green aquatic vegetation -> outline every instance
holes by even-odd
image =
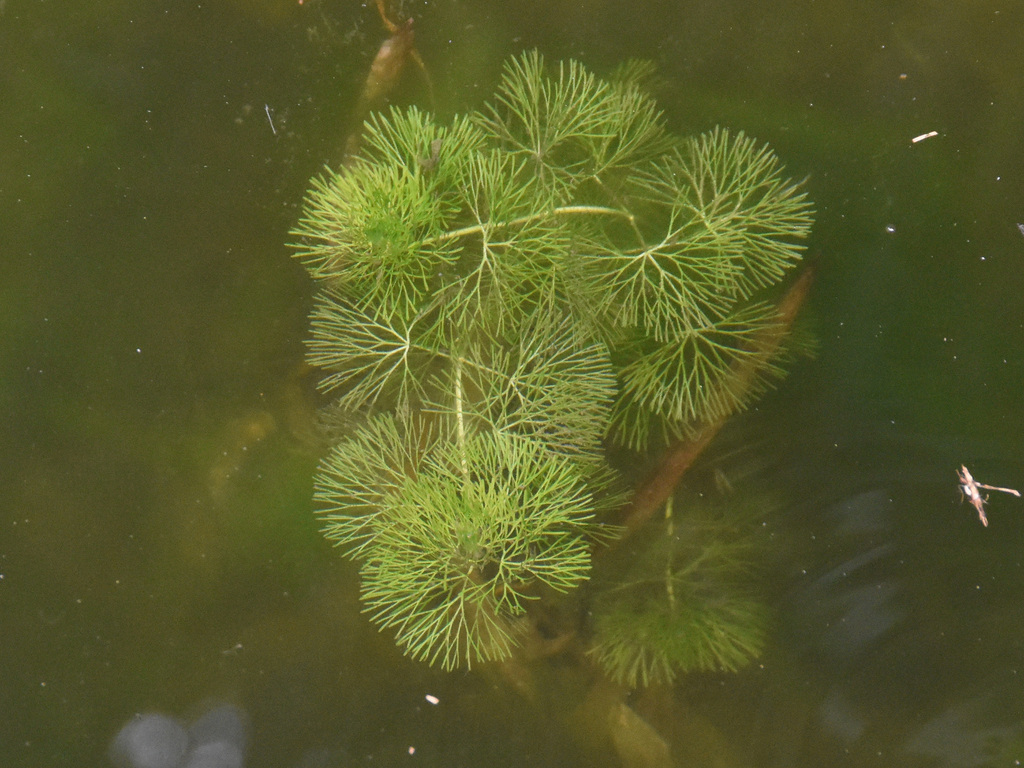
[[[643,543],[633,545],[634,555],[611,569],[615,577],[602,579],[593,601],[594,639],[590,654],[614,681],[633,687],[671,683],[679,674],[694,671],[736,671],[761,654],[769,615],[756,593],[755,585],[762,553],[752,534],[753,526],[739,524],[746,515],[734,509],[728,511],[695,502],[688,505],[685,515],[674,511],[671,497],[667,503],[663,530],[654,531]]]
[[[516,620],[543,591],[566,591],[588,580],[594,541],[612,535],[605,514],[624,502],[604,453],[609,441],[642,453],[739,409],[782,373],[776,349],[766,350],[759,340],[780,330],[779,310],[764,295],[800,260],[812,213],[802,190],[784,178],[776,156],[750,138],[719,129],[691,139],[669,133],[655,104],[629,74],[603,81],[573,61],[548,69],[539,53],[528,53],[509,62],[493,99],[479,111],[444,122],[414,107],[371,116],[365,125],[359,154],[344,168],[314,179],[294,234],[296,253],[318,285],[307,358],[325,372],[320,386],[333,394],[348,426],[320,467],[315,488],[326,534],[362,564],[362,598],[367,610],[413,656],[449,667],[507,657],[516,643]]]

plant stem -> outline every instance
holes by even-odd
[[[543,219],[565,215],[586,214],[619,216],[625,218],[633,225],[636,219],[633,214],[624,210],[599,206],[575,205],[577,206],[562,206],[542,213],[519,217],[508,221],[493,224],[493,228],[506,228],[526,224]],[[421,244],[427,244],[442,242],[484,232],[486,224],[476,224],[455,230],[452,230],[422,241]]]
[[[468,463],[466,455],[466,439],[463,409],[462,364],[462,358],[455,357],[455,405],[457,428],[457,441],[464,486],[469,487],[469,476]]]

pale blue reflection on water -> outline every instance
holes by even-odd
[[[0,762],[7,765],[103,764],[115,735],[140,712],[187,724],[226,701],[249,723],[246,765],[617,765],[614,753],[580,746],[569,695],[531,702],[485,672],[446,674],[405,661],[359,612],[354,569],[324,545],[310,513],[310,476],[321,449],[311,425],[316,401],[300,359],[309,287],[284,246],[308,177],[336,157],[352,99],[382,35],[372,7],[319,0],[147,5],[0,3],[0,249],[3,266],[0,378],[3,526],[0,538]],[[692,745],[686,765],[1010,766],[1023,757],[1021,676],[1024,507],[1010,496],[991,499],[987,529],[957,496],[956,469],[963,462],[985,483],[1024,485],[1021,444],[1024,313],[1020,118],[1024,103],[1020,8],[1000,3],[607,3],[408,4],[445,110],[480,103],[505,55],[536,45],[551,57],[577,56],[600,69],[630,56],[654,58],[665,79],[659,96],[670,122],[684,132],[726,124],[771,142],[796,176],[806,176],[819,213],[811,250],[817,275],[808,314],[819,340],[818,357],[799,365],[781,391],[730,427],[724,443],[743,444],[762,482],[785,500],[766,522],[775,543],[776,632],[761,664],[738,675],[688,677],[670,694]],[[414,76],[399,98],[422,97]]]

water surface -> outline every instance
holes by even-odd
[[[447,674],[409,662],[359,614],[355,569],[324,543],[311,512],[311,474],[322,449],[312,428],[316,398],[301,360],[310,285],[285,248],[308,178],[336,158],[359,85],[384,34],[372,6],[325,0],[166,4],[0,1],[0,400],[6,420],[0,436],[0,763],[19,766],[102,765],[116,731],[136,712],[164,712],[189,721],[224,700],[245,711],[251,727],[250,766],[349,765],[528,766],[617,765],[614,755],[582,746],[567,698],[531,702],[485,672]],[[692,676],[668,693],[707,749],[686,755],[686,765],[824,766],[1008,766],[1024,758],[1022,689],[1024,504],[1010,497],[992,498],[987,529],[958,497],[955,469],[965,462],[983,483],[1024,486],[1024,280],[1024,143],[1024,6],[1017,2],[611,2],[439,2],[408,4],[444,112],[479,105],[506,56],[536,46],[550,58],[577,57],[601,72],[628,57],[652,58],[664,79],[658,98],[675,130],[694,133],[722,123],[771,143],[814,198],[818,214],[809,252],[817,275],[807,317],[818,338],[818,357],[798,365],[779,391],[731,425],[705,461],[740,450],[757,484],[774,494],[763,521],[777,545],[771,588],[777,615],[770,647],[757,665],[741,674]],[[424,102],[424,86],[411,71],[395,99]]]

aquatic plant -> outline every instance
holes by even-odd
[[[663,528],[649,532],[642,543],[633,543],[628,561],[610,569],[615,578],[601,580],[593,600],[594,636],[590,654],[613,680],[631,687],[671,683],[679,674],[694,671],[736,671],[761,654],[769,613],[754,589],[762,553],[752,536],[753,526],[739,524],[749,515],[742,510],[713,507],[696,501],[688,504],[685,515],[673,510],[673,497],[666,504]]]
[[[612,533],[603,514],[623,502],[603,453],[607,440],[643,452],[741,408],[782,373],[777,346],[766,348],[759,340],[781,330],[777,307],[764,296],[800,260],[812,213],[802,191],[785,179],[775,154],[742,134],[719,129],[692,139],[669,134],[655,105],[631,76],[602,81],[575,61],[548,69],[539,53],[528,53],[508,61],[494,99],[481,110],[444,123],[414,107],[368,118],[357,157],[313,180],[295,235],[295,251],[317,284],[308,360],[326,372],[320,383],[351,423],[316,474],[316,496],[326,535],[362,563],[362,596],[368,612],[413,656],[449,667],[508,656],[516,641],[515,620],[544,589],[566,591],[588,579],[593,540]]]

